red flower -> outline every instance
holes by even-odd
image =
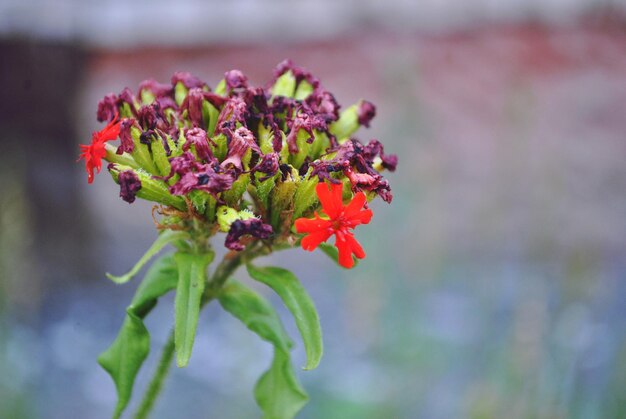
[[[362,209],[366,201],[365,193],[356,193],[348,205],[344,205],[342,199],[342,184],[331,184],[319,183],[316,188],[317,194],[327,218],[322,218],[316,211],[314,219],[300,218],[295,221],[295,228],[298,233],[309,233],[302,239],[301,244],[304,250],[312,251],[321,243],[327,241],[333,233],[336,237],[335,244],[339,252],[339,262],[343,267],[350,268],[354,265],[353,254],[360,259],[365,258],[365,253],[350,230],[360,224],[368,224],[373,214],[370,209]]]
[[[117,116],[117,114],[109,124],[100,131],[92,133],[92,141],[90,145],[81,144],[80,147],[82,152],[79,157],[78,161],[84,158],[86,165],[86,170],[88,174],[88,183],[92,183],[94,178],[94,168],[98,173],[101,171],[102,163],[102,158],[106,156],[105,145],[107,141],[115,140],[119,136],[120,130],[120,123]]]

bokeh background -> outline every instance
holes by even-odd
[[[100,127],[94,118],[98,99],[151,77],[166,83],[175,70],[191,71],[215,86],[227,69],[242,69],[256,85],[267,82],[276,63],[287,57],[314,72],[345,107],[364,97],[379,105],[371,129],[358,132],[361,139],[378,138],[400,158],[398,172],[388,175],[395,195],[392,205],[375,202],[373,223],[356,231],[369,256],[353,271],[340,270],[321,254],[292,250],[262,262],[284,265],[299,276],[318,305],[325,334],[326,353],[319,369],[298,374],[312,397],[301,418],[626,418],[626,1],[561,0],[297,1],[159,1],[0,0],[0,418],[108,418],[117,399],[112,381],[95,360],[113,340],[137,283],[115,287],[103,273],[127,270],[156,237],[147,202],[130,205],[118,199],[118,189],[105,171],[88,187],[83,166],[75,163],[79,145]],[[158,418],[259,418],[251,390],[256,379],[269,364],[272,349],[213,304],[203,313],[190,367],[173,370],[154,415]],[[173,321],[172,297],[164,298],[147,320],[154,348],[138,379],[132,413]],[[289,332],[296,338],[298,333],[286,312],[280,309]],[[294,354],[296,365],[305,363],[301,344]],[[280,308],[280,301],[259,287]]]

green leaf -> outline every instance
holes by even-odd
[[[322,243],[318,245],[318,248],[337,263],[338,265],[344,269],[348,269],[350,268],[346,268],[339,264],[338,259],[338,249],[334,246],[327,243]],[[354,267],[358,266],[359,261],[356,257],[352,256],[354,263]]]
[[[175,342],[177,365],[182,368],[187,365],[191,355],[201,306],[201,299],[205,286],[207,275],[207,268],[213,259],[215,253],[194,254],[190,253],[178,252],[174,255],[179,275],[176,293],[175,304]]]
[[[267,300],[253,290],[238,282],[232,281],[223,287],[218,299],[223,308],[244,323],[248,329],[252,331],[284,352],[288,352],[293,344],[286,333],[279,317],[273,308]]]
[[[255,398],[264,413],[264,418],[269,419],[290,419],[294,417],[308,401],[308,396],[297,380],[288,354],[275,347],[273,361],[268,371],[263,374],[258,381],[254,390]]]
[[[323,346],[321,328],[318,314],[311,299],[306,291],[295,276],[290,272],[284,269],[276,267],[256,267],[251,264],[247,264],[248,272],[252,278],[267,285],[275,291],[281,298],[294,317],[295,321],[303,340],[307,357],[307,362],[304,369],[308,370],[316,368],[321,358],[323,351]]]
[[[109,279],[118,284],[122,284],[127,282],[135,276],[148,261],[164,247],[168,244],[178,240],[182,240],[188,237],[187,233],[178,231],[166,230],[160,234],[148,250],[128,273],[120,276],[116,276],[108,273],[106,275]]]
[[[142,364],[148,355],[150,347],[150,336],[142,320],[157,303],[157,298],[176,287],[177,278],[176,265],[171,255],[167,255],[154,262],[146,274],[144,280],[138,288],[130,306],[126,309],[127,314],[117,337],[111,346],[98,357],[98,362],[111,376],[116,386],[118,394],[118,400],[113,417],[118,418],[126,407],[131,397],[134,382],[137,374]]]

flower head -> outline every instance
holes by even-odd
[[[339,252],[339,263],[346,268],[351,268],[354,264],[353,255],[360,259],[365,258],[365,253],[350,230],[354,229],[357,225],[369,223],[373,214],[370,209],[362,209],[367,199],[362,192],[356,193],[348,205],[344,205],[342,199],[342,184],[333,184],[319,183],[316,187],[316,191],[326,217],[321,217],[316,211],[314,219],[300,218],[295,221],[295,228],[298,233],[307,233],[308,235],[303,238],[301,244],[304,250],[312,251],[320,244],[326,241],[334,234],[336,239],[335,244]]]
[[[115,140],[119,136],[120,130],[120,122],[116,115],[106,127],[100,131],[92,133],[92,141],[90,145],[81,144],[80,147],[82,152],[81,153],[78,160],[85,159],[86,169],[88,176],[88,183],[92,183],[94,178],[94,168],[98,174],[102,167],[102,158],[106,156],[105,145],[107,141]]]

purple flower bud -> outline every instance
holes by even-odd
[[[374,104],[368,101],[364,100],[359,104],[357,113],[358,117],[358,123],[368,128],[371,121],[376,115],[376,108]]]
[[[229,142],[227,157],[221,164],[221,168],[226,168],[230,165],[237,170],[243,170],[242,161],[241,161],[246,152],[251,149],[260,154],[261,152],[253,134],[250,130],[244,127],[239,127],[232,135]]]
[[[133,203],[136,198],[136,193],[142,188],[141,182],[135,173],[131,170],[125,170],[127,171],[120,172],[118,176],[118,180],[120,187],[120,197],[125,201],[129,203]]]
[[[171,171],[169,175],[162,179],[166,181],[172,178],[176,174],[181,175],[179,181],[170,187],[170,192],[175,195],[184,195],[194,190],[203,190],[215,196],[220,192],[230,189],[235,179],[234,173],[230,172],[220,172],[220,167],[214,164],[203,164],[195,160],[195,158],[192,153],[185,151],[182,156],[170,159]]]
[[[225,104],[218,118],[217,126],[222,132],[234,126],[237,122],[245,124],[246,119],[249,115],[247,103],[241,98],[236,96],[229,99]]]
[[[392,172],[395,171],[397,165],[398,159],[396,155],[385,155],[383,145],[377,140],[371,140],[363,149],[363,156],[368,162],[373,162],[376,156],[380,156],[382,162],[382,166],[386,169]]]
[[[197,77],[188,72],[175,72],[171,79],[171,85],[175,87],[178,82],[181,82],[187,89],[198,88],[202,88],[206,86],[206,83],[201,80]]]
[[[187,110],[189,119],[194,126],[204,126],[202,111],[202,103],[204,99],[203,91],[199,88],[193,88],[189,90],[189,91],[187,96],[180,107]]]
[[[121,108],[124,103],[128,104],[133,115],[136,115],[137,111],[135,103],[136,102],[135,97],[132,92],[128,87],[125,87],[119,95],[116,104],[118,108]]]
[[[189,91],[187,96],[181,105],[181,110],[187,110],[189,119],[194,126],[205,126],[202,113],[203,101],[206,100],[219,109],[224,103],[226,99],[220,96],[210,92],[207,92],[199,88],[191,88]]]
[[[335,98],[331,93],[323,89],[317,89],[316,91],[307,97],[306,102],[312,111],[312,112],[316,114],[327,123],[329,122],[336,121],[339,117],[339,109],[340,107]]]
[[[234,69],[229,71],[225,73],[225,79],[228,89],[247,88],[247,77],[239,70]]]
[[[295,78],[297,84],[304,80],[313,86],[314,90],[318,87],[320,83],[318,79],[314,76],[307,70],[301,67],[297,66],[290,60],[286,59],[277,65],[274,71],[274,79],[271,84],[274,84],[279,77],[288,71],[291,71]]]
[[[231,250],[240,251],[246,247],[244,245],[240,240],[242,236],[247,235],[262,239],[266,239],[270,237],[273,232],[273,230],[271,226],[262,222],[262,220],[255,218],[251,218],[246,220],[235,220],[231,225],[225,240],[225,246]]]
[[[190,129],[186,130],[184,135],[187,141],[183,146],[183,148],[186,152],[193,145],[199,158],[207,162],[212,163],[217,162],[209,146],[209,140],[207,134],[203,129],[195,127]]]
[[[313,168],[312,175],[316,175],[321,180],[325,179],[333,181],[330,174],[334,172],[342,172],[348,177],[351,182],[353,190],[358,191],[362,190],[375,192],[387,202],[391,202],[392,196],[389,184],[373,167],[374,160],[379,154],[384,165],[387,165],[390,170],[395,169],[397,162],[397,157],[394,155],[385,156],[383,153],[383,146],[376,140],[371,140],[366,147],[358,141],[353,139],[342,144],[337,148],[335,157],[329,160],[319,160],[310,164]]]
[[[264,155],[260,162],[254,167],[253,172],[257,172],[265,174],[265,176],[258,180],[262,182],[272,177],[278,172],[279,168],[279,157],[278,153],[274,152],[275,153],[269,153]]]
[[[302,107],[296,113],[293,120],[287,122],[288,127],[291,127],[286,139],[290,153],[294,154],[298,152],[297,139],[297,135],[301,128],[304,130],[310,135],[306,142],[312,143],[314,139],[313,129],[326,130],[326,124],[323,119],[316,115],[307,113]]]
[[[128,153],[132,153],[134,149],[134,143],[131,134],[131,127],[136,126],[135,119],[125,118],[120,121],[120,132],[119,136],[120,140],[120,145],[117,149],[116,154],[120,155],[125,152]]]
[[[109,122],[113,120],[118,113],[117,106],[117,97],[114,93],[110,93],[103,98],[98,104],[97,111],[97,120],[100,122]]]
[[[172,86],[165,84],[160,83],[153,79],[150,79],[140,82],[138,90],[140,94],[144,90],[150,91],[156,98],[172,96],[173,90]]]

